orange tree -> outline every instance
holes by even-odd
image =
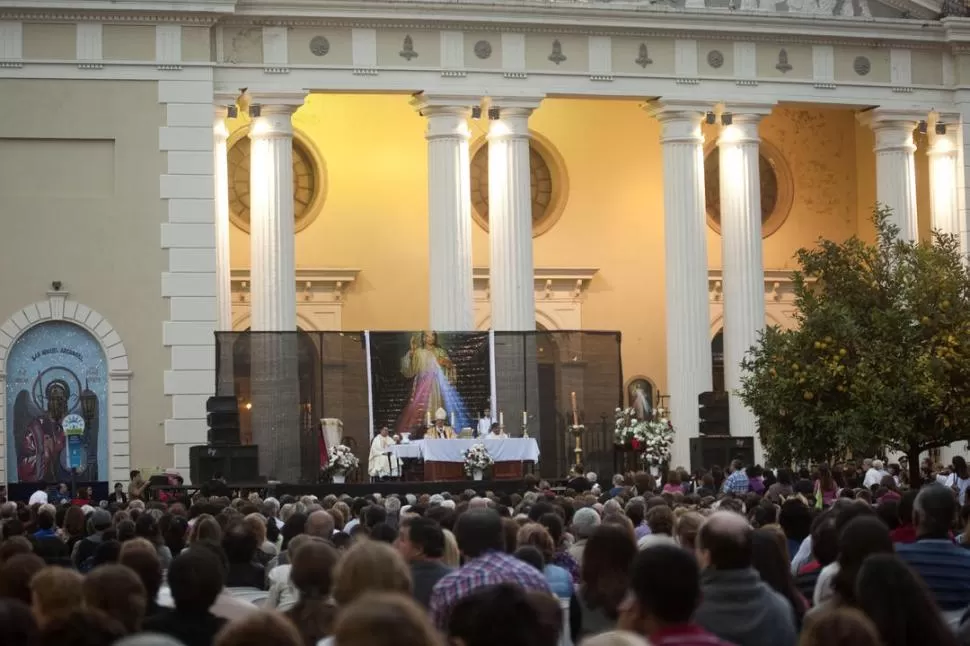
[[[962,260],[957,238],[935,233],[931,242],[913,243],[898,241],[898,228],[891,224],[889,209],[877,208],[873,217],[878,235],[873,245],[854,237],[841,243],[821,239],[815,248],[799,250],[796,255],[801,269],[793,273],[797,327],[787,330],[769,326],[743,360],[744,377],[738,394],[759,418],[759,436],[774,463],[831,460],[875,446],[907,454],[912,476],[919,476],[919,453],[970,438],[970,275]]]

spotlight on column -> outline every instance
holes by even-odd
[[[482,110],[480,106],[473,106],[471,112],[471,118],[474,120],[479,120],[482,115]]]
[[[261,113],[261,105],[255,104],[250,106],[249,111],[250,117],[254,118],[258,118]]]
[[[235,105],[228,105],[227,108],[227,117],[233,119],[238,117],[238,107]]]
[[[724,126],[730,126],[733,122],[733,114],[729,112],[725,112],[721,114],[721,124]]]
[[[708,111],[705,116],[705,122],[709,125],[714,125],[716,122],[716,116],[714,112]]]
[[[487,112],[488,120],[496,120],[500,119],[500,109],[497,107],[490,107]]]
[[[935,125],[935,134],[940,135],[945,135],[947,131],[947,127],[945,123],[941,122],[937,122]]]
[[[926,120],[922,120],[918,122],[917,130],[921,134],[927,134],[928,130],[928,125]]]

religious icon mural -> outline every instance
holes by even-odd
[[[443,411],[447,421],[456,431],[477,425],[478,411],[490,408],[491,390],[489,355],[489,338],[487,333],[441,333],[425,331],[421,332],[370,332],[370,373],[372,396],[372,418],[377,428],[387,423],[396,432],[420,433],[428,423]]]
[[[55,483],[71,479],[70,463],[72,453],[77,464],[73,474],[78,481],[101,481],[107,477],[107,391],[108,387],[107,360],[97,339],[79,326],[67,322],[55,321],[35,326],[23,334],[10,349],[6,365],[7,474],[11,481]],[[66,417],[75,415],[82,419],[84,428],[77,441],[72,439],[70,452],[63,424]]]
[[[638,419],[642,420],[646,420],[651,418],[653,414],[653,408],[654,388],[650,381],[641,377],[637,377],[630,381],[627,387],[628,406],[634,410]]]

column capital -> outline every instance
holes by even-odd
[[[678,119],[692,118],[695,114],[697,119],[703,118],[707,112],[713,110],[714,104],[707,102],[684,99],[661,99],[644,102],[641,106],[647,113],[660,121],[673,118]]]
[[[497,95],[487,97],[488,108],[499,108],[500,114],[504,113],[510,116],[529,116],[531,112],[538,108],[545,96],[537,95],[507,96]]]
[[[259,106],[261,115],[265,113],[278,114],[291,114],[304,104],[308,92],[300,91],[296,92],[290,91],[261,91],[257,90],[246,93],[249,99],[250,110],[253,106]]]
[[[674,143],[686,143],[703,144],[704,140],[701,124],[710,107],[700,103],[654,101],[643,105],[644,109],[662,125],[661,144]]]
[[[869,110],[858,112],[856,116],[860,123],[875,130],[879,128],[914,129],[919,121],[928,118],[926,111],[885,108],[874,108]]]
[[[437,114],[462,115],[467,117],[473,108],[481,105],[481,97],[476,95],[450,94],[431,94],[422,92],[413,95],[410,101],[410,105],[423,116],[429,117]]]

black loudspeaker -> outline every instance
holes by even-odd
[[[700,422],[699,431],[701,435],[723,436],[730,435],[729,404],[729,397],[727,391],[712,391],[702,393],[698,396],[699,414]]]
[[[216,474],[220,474],[229,484],[253,484],[261,482],[259,475],[258,447],[254,445],[238,445],[234,446],[196,446],[190,447],[190,474],[191,480],[195,485],[200,485],[213,479]]]
[[[206,403],[208,432],[208,444],[213,445],[238,445],[240,441],[240,423],[237,399],[233,396],[215,396],[209,398]]]
[[[699,469],[708,470],[713,466],[727,467],[735,459],[740,459],[745,466],[753,465],[754,461],[754,438],[750,436],[744,437],[716,436],[703,436],[689,439],[691,471],[694,472]]]

